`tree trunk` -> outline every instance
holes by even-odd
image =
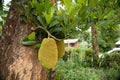
[[[56,3],[58,1],[54,0],[50,0],[51,2]]]
[[[98,55],[99,49],[99,47],[97,43],[97,34],[96,23],[93,23],[95,24],[91,27],[92,37],[92,43],[93,49],[96,54],[97,55]]]
[[[15,4],[20,2],[22,0],[12,0],[11,6],[8,14],[7,19],[2,31],[2,36],[0,42],[0,77],[4,80],[46,80],[46,78],[47,74],[45,69],[41,67],[40,63],[38,61],[37,56],[37,52],[34,46],[23,46],[21,43],[24,38],[31,32],[31,28],[33,28],[28,24],[26,24],[22,22],[20,17],[19,10],[16,6]]]

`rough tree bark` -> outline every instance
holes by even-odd
[[[99,48],[98,44],[97,43],[97,32],[96,25],[96,21],[92,27],[91,26],[92,39],[92,43],[93,49],[97,56],[98,56]]]
[[[2,36],[0,42],[0,77],[4,80],[46,80],[46,70],[42,68],[39,62],[38,63],[37,55],[37,51],[36,51],[34,46],[23,46],[21,43],[24,38],[31,32],[31,25],[23,23],[20,19],[20,15],[18,9],[15,4],[20,2],[22,0],[12,0],[10,9],[8,14],[7,19],[2,31]]]

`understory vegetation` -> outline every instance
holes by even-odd
[[[63,59],[60,59],[56,67],[56,70],[54,80],[119,80],[120,78],[120,54],[118,53],[116,53],[108,55],[104,55],[104,57],[100,58],[94,56],[93,54],[94,54],[92,50],[90,49],[86,49],[88,50],[82,51],[84,50],[79,48],[77,49],[71,49],[67,51],[66,52],[65,57],[64,55]]]

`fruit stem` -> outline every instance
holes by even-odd
[[[51,37],[59,41],[62,39],[59,39],[54,36],[46,29],[41,26],[37,26],[39,27],[45,31],[47,32],[48,36],[48,38]]]

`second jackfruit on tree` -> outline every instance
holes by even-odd
[[[58,58],[59,58],[63,57],[65,53],[65,49],[64,40],[58,41],[57,39],[56,41],[58,52]]]

